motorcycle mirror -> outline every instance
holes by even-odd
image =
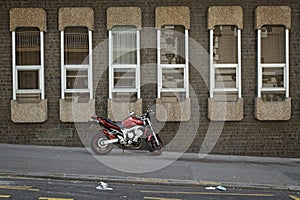
[[[129,112],[129,116],[131,116],[135,114],[134,112]]]
[[[152,113],[153,111],[151,107],[151,103],[147,105],[149,106],[148,107],[147,112]]]

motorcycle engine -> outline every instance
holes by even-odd
[[[127,138],[131,140],[132,139],[134,138],[135,134],[133,131],[131,131],[127,133]]]
[[[138,139],[143,135],[143,131],[139,129],[135,129],[135,130],[127,132],[127,135],[128,143],[131,144],[134,142],[138,142]]]
[[[143,131],[140,129],[136,129],[135,131],[135,135],[134,142],[137,142],[138,138],[139,138],[143,135]]]

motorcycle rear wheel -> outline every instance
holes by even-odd
[[[108,140],[108,138],[102,133],[96,133],[98,134],[94,135],[91,141],[91,148],[93,151],[95,153],[99,155],[105,155],[111,152],[111,151],[113,147],[113,145],[111,144],[101,144],[102,141]]]
[[[163,144],[161,139],[157,134],[156,136],[160,144],[159,146],[157,145],[154,137],[152,136],[150,140],[147,142],[147,146],[150,153],[151,152],[152,155],[157,156],[161,155],[163,150]]]

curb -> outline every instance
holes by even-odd
[[[134,177],[112,176],[104,176],[106,175],[100,176],[89,175],[67,174],[39,174],[35,173],[23,174],[16,174],[12,173],[0,172],[0,177],[19,178],[29,178],[52,179],[60,180],[87,181],[93,181],[97,182],[102,181],[106,182],[121,183],[143,184],[156,185],[179,186],[205,187],[208,186],[217,186],[221,185],[228,188],[253,189],[276,190],[300,192],[300,186],[285,186],[266,184],[252,183],[230,182],[225,182],[203,181],[192,180],[170,179],[152,178]]]
[[[300,158],[292,158],[262,157],[247,156],[237,155],[229,155],[209,154],[203,154],[189,153],[184,153],[178,160],[188,161],[192,161],[213,162],[232,162],[239,163],[237,162],[252,163],[263,163],[287,165],[293,165],[299,163],[300,163]]]

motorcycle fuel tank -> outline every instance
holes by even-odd
[[[122,123],[125,128],[129,128],[137,125],[143,125],[143,121],[133,116],[129,116],[129,117],[125,119]]]

